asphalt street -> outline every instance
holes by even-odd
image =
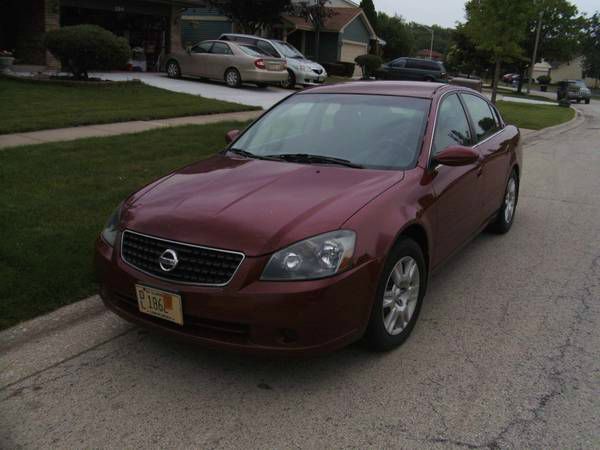
[[[525,148],[520,200],[513,229],[505,236],[483,234],[433,277],[420,321],[407,344],[387,354],[371,354],[360,343],[330,355],[308,360],[270,360],[203,350],[137,329],[104,310],[96,297],[0,334],[0,448],[389,448],[600,449],[600,101],[580,106],[581,118],[566,128],[529,138]]]

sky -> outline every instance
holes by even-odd
[[[464,8],[465,0],[373,0],[377,10],[382,11],[390,15],[398,14],[402,16],[408,21],[413,21],[427,25],[435,24],[447,27],[453,27],[457,21],[463,21],[464,17]],[[578,7],[581,12],[585,12],[589,15],[600,9],[600,0],[570,0]]]

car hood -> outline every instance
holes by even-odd
[[[131,197],[123,209],[121,227],[167,239],[243,252],[249,256],[258,256],[270,253],[304,238],[337,229],[351,216],[382,192],[403,179],[405,172],[346,168],[339,166],[301,164],[241,158],[219,155],[189,166],[151,184]]]

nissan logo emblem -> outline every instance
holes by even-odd
[[[159,265],[162,270],[166,272],[170,272],[176,268],[179,262],[177,254],[174,250],[168,249],[163,252],[159,258]]]

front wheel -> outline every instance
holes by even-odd
[[[176,61],[175,61],[170,60],[167,64],[166,69],[167,75],[171,78],[180,78],[181,76],[181,71],[179,65]]]
[[[585,104],[590,104],[590,99],[585,99]]]
[[[507,233],[510,229],[514,220],[514,217],[518,200],[519,184],[517,173],[513,170],[509,178],[506,186],[504,199],[497,216],[496,220],[490,225],[489,229],[494,232],[500,234]]]
[[[296,78],[294,73],[290,70],[288,70],[288,79],[282,82],[281,85],[284,89],[293,89],[296,85]]]
[[[226,70],[225,77],[225,81],[228,87],[237,88],[241,86],[242,83],[241,76],[238,71],[234,68],[233,68]]]
[[[426,265],[422,250],[416,242],[408,238],[403,238],[396,243],[388,257],[379,283],[366,334],[367,341],[372,349],[376,351],[385,351],[393,349],[399,346],[408,338],[414,327],[419,315],[427,284],[427,276]]]

